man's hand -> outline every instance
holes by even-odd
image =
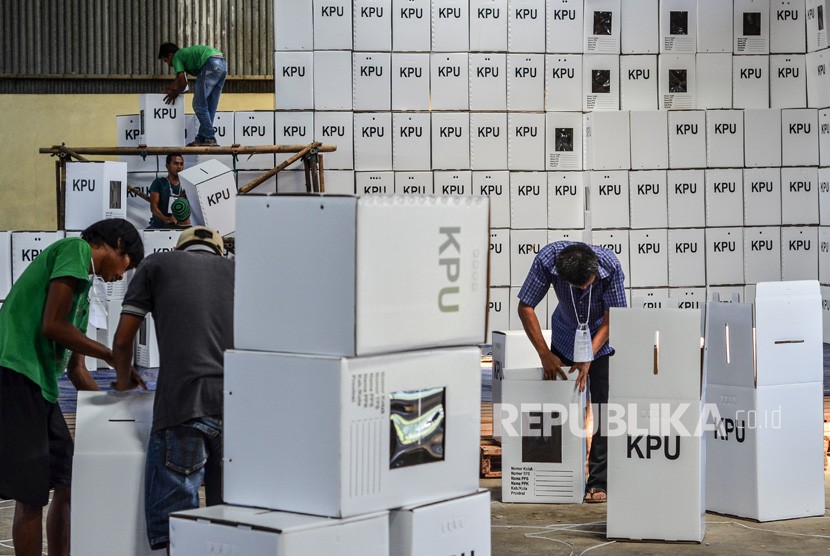
[[[115,381],[110,384],[113,390],[120,392],[134,389],[140,387],[147,391],[146,384],[135,369],[136,368],[131,368],[131,373],[128,379],[124,379],[120,377]]]
[[[67,376],[78,391],[99,391],[99,387],[85,365],[84,356],[73,352],[67,369]]]
[[[586,387],[587,379],[591,362],[580,362],[573,365],[568,372],[573,373],[574,371],[578,371],[578,375],[576,379],[576,386],[580,392],[584,391]]]
[[[165,93],[164,102],[167,104],[173,104],[180,93],[175,87],[170,87],[163,89],[162,93]]]
[[[548,351],[542,359],[542,364],[544,371],[544,380],[555,380],[559,378],[563,380],[567,380],[567,376],[563,370],[561,360],[554,354],[548,350]]]

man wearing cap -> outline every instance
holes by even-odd
[[[149,544],[154,550],[169,546],[169,513],[199,507],[199,487],[205,481],[207,505],[221,504],[222,417],[223,413],[223,353],[233,346],[233,312],[234,266],[232,261],[224,257],[222,239],[216,231],[203,226],[196,226],[182,232],[175,251],[153,253],[139,266],[124,298],[120,320],[113,342],[113,358],[117,376],[112,388],[121,391],[144,385],[132,370],[133,341],[146,314],[153,313],[159,346],[160,364],[154,404],[152,432],[149,442],[145,474],[145,511]]]

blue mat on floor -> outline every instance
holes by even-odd
[[[63,413],[75,413],[77,406],[77,391],[68,378],[65,373],[59,380],[58,384],[59,388],[59,398],[58,403]],[[116,374],[114,370],[105,369],[91,371],[91,374],[102,391],[112,391],[111,384],[116,379]],[[150,390],[155,390],[157,374],[157,369],[139,369],[139,372]]]

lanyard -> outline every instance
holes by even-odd
[[[587,326],[590,321],[590,310],[592,291],[593,283],[589,287],[589,291],[588,310],[586,315],[586,319],[585,323],[580,322],[579,314],[576,307],[574,298],[573,293],[573,286],[570,287],[570,291],[572,302],[577,322],[580,327]]]

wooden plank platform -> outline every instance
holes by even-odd
[[[491,439],[489,440],[482,439],[480,447],[480,478],[502,478],[502,473],[501,467],[502,451],[501,446]]]
[[[66,422],[73,440],[73,442],[75,438],[75,434],[76,414],[75,413],[65,413],[64,416]]]

